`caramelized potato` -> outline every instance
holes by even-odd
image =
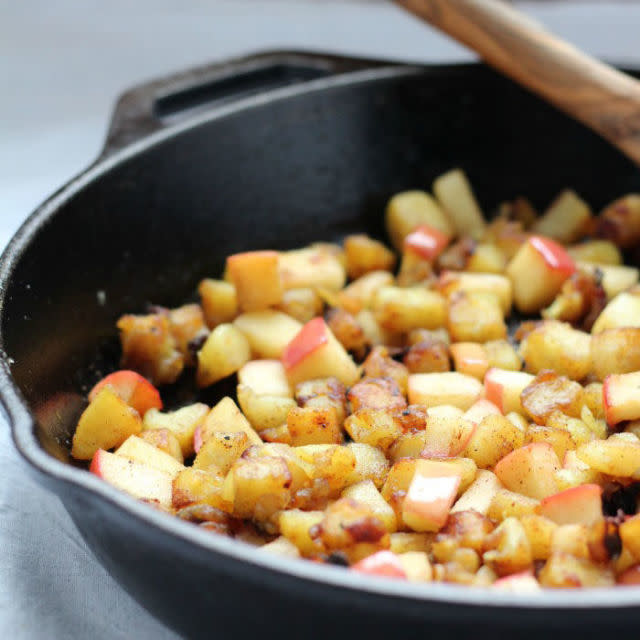
[[[449,297],[447,328],[454,342],[485,342],[505,338],[507,331],[497,297],[493,294],[481,293],[471,293],[460,291]]]
[[[368,273],[375,271],[391,271],[394,269],[396,260],[395,255],[381,243],[363,234],[346,236],[344,243],[344,248],[346,259],[348,276],[352,279],[356,279]]]
[[[542,425],[546,424],[548,418],[553,411],[559,410],[569,416],[579,417],[584,403],[583,390],[579,384],[546,369],[537,375],[535,379],[524,389],[521,395],[521,403],[526,412],[537,424]]]

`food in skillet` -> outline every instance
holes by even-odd
[[[640,583],[640,289],[637,269],[622,264],[622,252],[640,241],[640,196],[628,195],[612,203],[597,217],[573,191],[564,191],[540,217],[525,198],[503,204],[492,222],[486,223],[463,171],[454,170],[435,180],[432,196],[416,190],[397,194],[387,204],[386,223],[394,251],[365,235],[349,235],[341,246],[321,243],[289,252],[255,251],[229,256],[223,280],[204,279],[199,286],[200,303],[119,318],[123,370],[112,373],[94,387],[73,439],[72,456],[91,462],[91,471],[121,490],[199,526],[255,544],[267,552],[349,566],[352,570],[416,581],[439,581],[528,592],[543,587],[590,587]],[[195,368],[195,383],[200,389],[237,375],[237,397],[225,397],[212,408],[200,402],[165,412],[158,386],[171,384],[189,368]]]

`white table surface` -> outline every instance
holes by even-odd
[[[91,0],[0,0],[0,246],[4,246],[26,215],[52,191],[90,163],[100,150],[115,97],[125,88],[150,78],[218,59],[274,48],[301,48],[414,61],[446,61],[472,58],[466,51],[386,3],[264,0],[260,1],[168,0],[109,1]],[[0,638],[49,640],[67,638],[166,640],[178,637],[156,621],[123,592],[91,555],[57,498],[32,481],[13,448],[6,425],[0,423]],[[627,2],[525,3],[521,6],[557,33],[594,54],[619,62],[640,63],[640,5]]]

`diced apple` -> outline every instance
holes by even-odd
[[[90,471],[117,488],[126,492],[136,498],[151,501],[157,501],[161,506],[169,508],[172,503],[172,476],[150,466],[135,462],[108,452],[99,448],[95,453],[91,462]]]
[[[279,254],[274,251],[253,251],[231,255],[227,259],[227,269],[229,277],[236,290],[239,307],[244,311],[255,311],[265,309],[282,301],[283,289],[279,269]]]
[[[212,433],[223,432],[244,432],[247,436],[250,444],[255,445],[263,444],[261,438],[251,426],[239,409],[233,400],[229,397],[224,397],[210,411],[202,423],[196,430],[194,434],[194,447],[196,454]]]
[[[209,386],[220,380],[233,374],[249,361],[251,355],[249,343],[243,333],[231,324],[220,324],[210,333],[202,347],[198,352],[198,360],[196,378],[197,386],[202,387]]]
[[[406,525],[418,532],[439,531],[445,524],[452,506],[457,495],[461,479],[460,472],[452,466],[442,462],[431,460],[421,460],[416,464],[416,468],[404,501],[402,509],[402,518]]]
[[[322,318],[318,317],[306,324],[286,347],[282,355],[282,360],[289,384],[293,387],[302,381],[333,376],[348,386],[354,383],[359,377],[358,369],[350,356],[336,339]]]
[[[386,208],[386,225],[392,244],[398,251],[402,251],[404,238],[420,225],[426,225],[439,231],[444,234],[451,236],[455,231],[454,225],[433,197],[424,191],[414,190],[399,193],[393,196],[389,201]]]
[[[234,432],[219,432],[211,432],[207,439],[200,448],[193,462],[193,468],[203,470],[223,476],[227,473],[237,459],[248,447],[250,443],[246,433],[240,431]]]
[[[453,222],[459,235],[470,235],[476,238],[481,237],[485,227],[485,223],[482,212],[477,202],[466,174],[461,169],[454,169],[438,177],[433,184],[433,191],[438,201]]]
[[[405,237],[403,247],[404,252],[408,252],[414,254],[420,258],[429,262],[433,262],[444,250],[449,242],[450,236],[433,227],[422,225],[415,229]]]
[[[568,189],[562,192],[553,202],[541,218],[534,223],[532,230],[537,234],[549,237],[565,244],[576,241],[586,233],[591,217],[591,210],[588,204],[573,191]]]
[[[576,269],[575,264],[564,248],[550,239],[540,236],[532,236],[520,248],[507,267],[506,273],[512,283],[516,307],[523,313],[534,313],[551,303],[565,281]]]
[[[580,270],[590,274],[596,274],[597,271],[608,299],[610,300],[619,294],[637,284],[639,279],[639,271],[637,268],[623,265],[605,265],[586,262],[578,262],[577,265]]]
[[[635,420],[640,418],[640,372],[633,372],[624,374],[613,374],[606,377],[603,384],[603,402],[605,413],[605,418],[608,424],[613,426],[624,420]]]
[[[523,414],[525,413],[520,400],[520,396],[522,392],[534,379],[533,375],[523,372],[492,368],[486,373],[484,383],[486,399],[490,401],[498,407],[503,414],[507,414],[514,411]]]
[[[493,294],[499,302],[503,314],[507,315],[511,310],[513,295],[513,289],[511,281],[503,275],[492,273],[475,273],[465,272],[443,271],[440,275],[438,282],[438,290],[447,298],[458,292]]]
[[[248,340],[252,352],[255,357],[269,359],[279,359],[289,343],[299,332],[303,325],[293,318],[281,312],[273,310],[266,310],[242,314],[235,319],[234,326],[240,330]]]
[[[502,415],[500,409],[492,402],[486,399],[482,398],[474,403],[465,413],[463,417],[474,424],[479,424],[487,415]]]
[[[238,382],[251,388],[256,394],[287,397],[293,397],[293,393],[288,383],[285,370],[282,364],[279,360],[252,360],[244,365],[238,372]]]
[[[125,370],[121,370],[108,375],[97,383],[90,391],[88,396],[89,402],[93,401],[98,394],[105,386],[109,385],[115,393],[138,412],[143,417],[148,409],[161,409],[163,405],[159,391],[145,378],[133,371]]]
[[[451,513],[470,510],[473,510],[481,514],[486,515],[490,507],[494,497],[501,488],[500,482],[493,472],[485,470],[478,470],[476,478],[474,481],[460,497],[451,509]]]
[[[173,477],[178,473],[185,468],[183,464],[179,463],[176,459],[145,441],[138,436],[132,435],[115,451],[115,455],[120,456],[137,463],[143,464],[164,472]]]
[[[640,327],[640,297],[624,292],[622,292],[610,301],[600,314],[592,327],[592,334],[595,335],[609,329],[627,327]]]
[[[238,304],[235,286],[231,282],[227,282],[222,280],[203,279],[198,286],[198,290],[206,323],[212,330],[219,324],[230,322],[235,318],[238,313]]]
[[[145,415],[143,422],[143,429],[168,429],[176,435],[184,458],[191,456],[194,452],[193,445],[194,433],[196,429],[202,422],[210,410],[206,404],[200,403],[195,403],[172,412],[164,413],[154,409],[149,410]]]
[[[559,461],[552,447],[546,443],[532,443],[511,452],[496,464],[494,471],[497,477],[507,489],[535,499],[542,499],[557,493],[557,487],[555,481],[554,474],[560,467]]]
[[[580,266],[584,262],[589,264],[602,265],[621,265],[623,260],[620,250],[613,242],[606,240],[589,240],[578,244],[567,247],[567,251],[574,261]]]
[[[421,404],[428,408],[440,405],[452,405],[466,411],[482,396],[483,390],[482,384],[476,378],[455,372],[443,372],[440,373],[413,374],[409,376],[408,387],[409,404]]]
[[[305,288],[325,288],[332,291],[338,291],[344,287],[346,280],[346,270],[336,253],[330,245],[318,244],[306,248],[284,252],[280,254],[279,265],[280,278],[284,289]]]
[[[596,484],[587,484],[568,489],[542,499],[540,505],[540,515],[545,517],[560,525],[571,524],[583,524],[589,526],[603,518],[602,507],[602,488]]]
[[[73,437],[71,454],[75,459],[91,460],[98,449],[110,449],[123,443],[129,436],[138,434],[142,429],[142,422],[137,411],[130,406],[107,385],[97,393],[93,400],[81,415]]]
[[[377,576],[406,579],[407,576],[402,563],[396,554],[390,551],[384,550],[370,555],[351,566],[351,569],[358,572]]]
[[[181,445],[176,435],[170,430],[165,428],[159,429],[145,429],[143,424],[143,430],[139,436],[146,442],[171,456],[182,465],[184,461]]]
[[[492,588],[497,590],[518,593],[531,593],[540,591],[541,589],[540,585],[530,571],[526,571],[503,577],[497,580],[492,584]]]
[[[489,368],[489,364],[485,347],[482,344],[474,342],[458,342],[450,346],[449,350],[453,359],[455,370],[460,373],[471,376],[479,380],[483,380],[486,373]]]

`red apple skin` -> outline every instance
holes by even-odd
[[[485,398],[481,398],[474,403],[465,413],[463,417],[477,425],[488,415],[502,415],[502,412],[498,406],[493,402]]]
[[[413,253],[423,259],[429,261],[433,261],[439,256],[449,243],[449,236],[434,228],[424,225],[420,225],[404,239],[404,249]]]
[[[563,246],[548,238],[541,236],[532,236],[529,240],[530,245],[541,255],[546,263],[552,269],[570,275],[576,270],[575,263]]]
[[[199,424],[196,428],[194,432],[194,437],[193,439],[195,452],[198,453],[203,444],[202,428]]]
[[[119,370],[108,375],[97,383],[90,391],[88,397],[91,402],[95,397],[105,386],[109,385],[118,396],[137,411],[142,417],[150,408],[162,409],[163,405],[159,391],[145,378],[136,372],[129,370]]]
[[[411,511],[419,517],[427,519],[433,526],[433,530],[438,530],[446,523],[451,508],[455,500],[460,482],[460,475],[426,475],[417,471],[410,485],[406,495],[403,510]]]
[[[326,322],[320,317],[316,317],[304,325],[299,332],[287,346],[284,351],[281,359],[286,371],[291,369],[320,347],[328,342]]]
[[[469,431],[466,437],[460,441],[458,447],[453,447],[449,453],[449,457],[456,457],[460,456],[467,447],[472,438],[473,437],[478,426],[478,423],[472,423],[473,427]]]
[[[603,403],[605,414],[605,421],[611,426],[625,420],[634,420],[640,418],[640,415],[636,415],[638,407],[634,397],[640,384],[640,372],[632,372],[624,374],[611,374],[606,377],[603,383]],[[624,399],[624,403],[619,401]]]
[[[539,509],[541,515],[546,517],[561,525],[566,524],[582,523],[589,525],[602,518],[602,488],[596,484],[586,484],[570,488],[541,500]]]
[[[494,380],[491,376],[492,369],[490,369],[485,376],[484,382],[486,399],[498,408],[499,412],[502,414],[504,410],[502,405],[503,385]]]
[[[379,551],[367,557],[352,565],[351,569],[365,574],[388,577],[406,579],[407,577],[403,567],[397,555],[390,551]]]

